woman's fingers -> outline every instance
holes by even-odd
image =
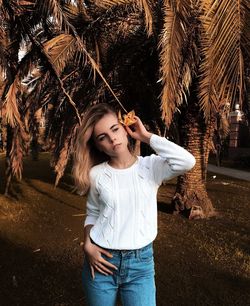
[[[117,267],[107,261],[102,258],[101,261],[96,262],[92,263],[90,263],[91,271],[92,278],[94,279],[94,269],[101,273],[105,275],[111,274],[112,276],[113,272],[113,271],[109,269],[109,268],[117,270]]]
[[[99,251],[103,254],[110,258],[114,257],[113,256],[111,253],[101,248],[99,248]]]
[[[135,115],[134,118],[137,120],[135,121],[140,123],[141,121],[141,119],[137,116]]]
[[[116,270],[118,270],[118,268],[114,265],[107,261],[103,258],[101,259],[101,263],[102,263],[106,266],[107,266]]]
[[[127,132],[130,136],[134,138],[135,135],[137,135],[137,130],[136,123],[130,126],[125,126],[125,128]]]
[[[88,258],[91,268],[91,273],[93,280],[94,278],[94,270],[95,270],[105,275],[112,274],[114,273],[109,269],[113,269],[117,270],[117,267],[114,265],[110,263],[102,257],[102,254],[106,255],[107,257],[112,258],[113,256],[112,254],[105,250],[100,247],[96,247],[96,254],[93,253],[92,255],[89,254]]]
[[[99,261],[99,263],[95,265],[95,268],[100,272],[106,275],[111,274],[113,274],[113,272],[106,267],[101,263]]]
[[[90,265],[91,267],[91,271],[92,277],[94,280],[93,274],[94,276],[94,270],[95,270],[107,276],[107,275],[112,274],[114,273],[108,269],[103,265],[101,264],[103,263],[98,262],[96,263],[94,263]]]
[[[109,267],[117,270],[117,267],[112,264],[106,260],[102,257],[101,258],[101,262],[107,266]],[[100,252],[110,258],[114,257],[113,256],[111,253],[107,251],[100,248]]]
[[[102,268],[96,265],[95,266],[96,271],[98,271],[98,272],[107,276],[109,274],[105,272],[101,269]]]
[[[131,136],[137,134],[137,133],[141,133],[142,131],[146,130],[142,122],[139,117],[135,116],[136,122],[129,126],[126,126],[126,129]]]

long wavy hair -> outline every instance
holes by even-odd
[[[104,153],[99,151],[96,147],[92,138],[93,129],[96,123],[105,115],[111,113],[117,116],[116,111],[108,104],[104,103],[100,103],[90,107],[86,112],[83,119],[82,123],[79,127],[77,133],[74,149],[74,159],[72,173],[75,183],[76,188],[81,194],[85,194],[88,192],[90,185],[90,181],[89,174],[90,170],[93,166],[105,161],[109,160],[109,156]],[[129,149],[131,153],[133,150],[133,143],[131,143],[131,139],[129,139]]]

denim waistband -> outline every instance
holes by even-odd
[[[114,254],[128,253],[132,253],[134,252],[141,251],[139,252],[145,251],[150,248],[152,247],[152,243],[149,244],[141,248],[137,249],[120,250],[114,249],[110,249],[104,248],[108,251]]]
[[[118,255],[133,254],[137,255],[137,254],[147,250],[147,249],[151,248],[153,244],[152,242],[145,246],[141,248],[137,249],[131,249],[123,250],[111,249],[102,247],[97,244],[91,239],[91,241],[100,247],[106,250],[114,255]]]

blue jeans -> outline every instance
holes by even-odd
[[[155,297],[156,293],[154,277],[155,273],[154,268],[154,264],[152,243],[138,250],[114,250],[106,249],[113,255],[112,259],[102,254],[102,255],[106,260],[115,265],[118,269],[117,271],[113,270],[113,275],[104,275],[96,271],[95,272],[95,278],[92,280],[89,264],[85,259],[83,267],[83,285],[88,306],[115,306],[118,292],[120,294],[120,298],[123,306],[156,306],[156,299]]]

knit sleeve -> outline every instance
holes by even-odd
[[[86,207],[86,211],[87,215],[84,224],[84,226],[90,225],[94,225],[99,216],[100,209],[99,206],[99,201],[98,203],[99,197],[98,192],[96,186],[96,176],[94,172],[92,171],[90,171],[90,189],[88,193]]]
[[[164,137],[161,137],[157,135],[153,134],[150,139],[150,145],[153,150],[157,153],[157,155],[153,154],[151,157],[151,165],[155,182],[159,185],[161,184],[163,180],[167,180],[177,176],[181,175],[190,170],[194,167],[195,163],[195,159],[193,155],[186,150],[180,146],[168,140]]]

